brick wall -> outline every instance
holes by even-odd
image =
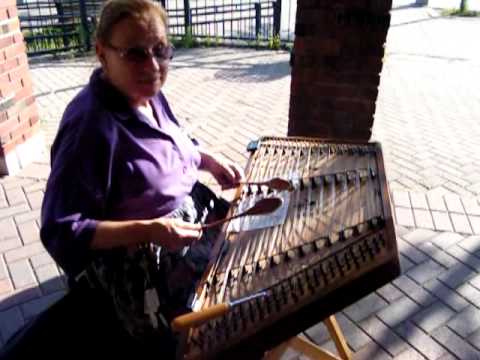
[[[19,21],[16,6],[16,0],[0,0],[0,174],[12,174],[26,165],[36,157],[43,146],[43,142],[39,130],[39,119],[32,88],[32,84],[25,47],[19,25]]]
[[[366,140],[370,138],[384,51],[384,45],[390,21],[391,0],[298,0],[296,21],[294,50],[292,57],[292,76],[288,135],[316,136],[327,139],[335,139]]]

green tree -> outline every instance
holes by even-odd
[[[461,0],[460,5],[460,12],[462,13],[466,11],[467,9],[467,0]]]

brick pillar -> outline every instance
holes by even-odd
[[[288,135],[312,136],[328,139],[365,141],[370,139],[384,51],[384,45],[390,21],[391,0],[298,0],[296,21],[294,49],[292,57],[292,74]]]
[[[44,142],[39,129],[39,118],[33,93],[31,79],[23,36],[20,30],[16,4],[16,0],[0,0],[0,171],[0,175],[13,174],[39,156],[44,149]]]

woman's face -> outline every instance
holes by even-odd
[[[122,20],[114,25],[109,43],[97,43],[96,49],[98,57],[102,64],[103,70],[109,81],[130,99],[131,104],[135,106],[143,105],[160,90],[166,80],[169,61],[167,50],[169,46],[165,26],[161,19],[151,16],[146,16],[145,19],[139,20],[128,18]]]

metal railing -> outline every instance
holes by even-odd
[[[230,44],[240,42],[248,44],[257,44],[275,40],[278,44],[292,42],[293,38],[292,4],[293,0],[235,0],[160,0],[168,12],[169,18],[169,32],[172,37],[181,40],[198,39],[206,44],[213,43]],[[92,46],[92,37],[100,10],[104,0],[17,0],[20,23],[27,47],[28,56],[76,51],[89,51]],[[282,6],[288,10],[288,14],[282,12]]]

